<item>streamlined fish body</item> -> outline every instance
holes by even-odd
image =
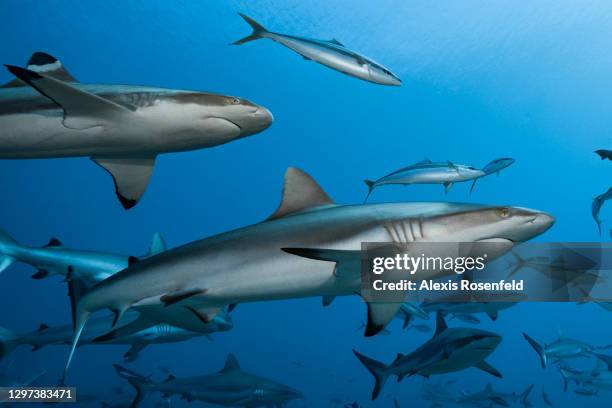
[[[458,399],[456,402],[461,405],[488,406],[494,406],[513,407],[521,405],[525,408],[531,407],[532,405],[528,398],[534,386],[533,384],[529,385],[522,393],[510,392],[512,393],[495,391],[490,383],[480,392],[469,393]]]
[[[78,273],[80,277],[90,284],[96,283],[129,266],[130,256],[118,254],[76,249],[66,247],[56,238],[52,238],[45,247],[37,248],[21,245],[6,233],[0,231],[0,273],[14,263],[19,262],[27,263],[37,269],[36,273],[32,275],[32,279],[42,279],[52,275],[66,276],[72,271]],[[144,257],[151,256],[166,250],[164,239],[158,234],[154,234],[150,244],[149,251]]]
[[[212,147],[260,132],[271,124],[272,116],[266,109],[240,98],[199,92],[124,85],[84,85],[77,82],[56,58],[44,53],[35,53],[30,59],[27,69],[8,65],[9,71],[17,78],[0,88],[0,159],[89,157],[113,176],[119,200],[126,209],[133,207],[144,193],[152,173],[158,154]]]
[[[238,13],[254,30],[250,35],[232,44],[239,45],[262,38],[268,38],[292,50],[300,55],[305,59],[314,61],[340,72],[363,80],[383,85],[400,86],[402,81],[388,69],[368,58],[347,48],[336,39],[327,41],[289,35],[268,31],[261,25],[246,15]]]
[[[525,333],[522,334],[525,339],[539,356],[542,368],[546,368],[550,362],[554,364],[564,360],[580,357],[587,357],[592,355],[597,348],[581,341],[561,336],[556,340],[551,343],[542,345]]]
[[[387,379],[394,374],[400,382],[405,376],[420,375],[425,377],[459,371],[471,367],[476,367],[496,377],[503,376],[485,360],[497,347],[503,339],[497,334],[481,330],[468,328],[448,328],[442,315],[438,312],[436,331],[431,339],[409,354],[398,354],[397,358],[390,364],[386,365],[354,351],[360,362],[368,369],[375,379],[375,384],[372,395],[373,400],[378,397]]]
[[[286,385],[242,371],[235,356],[231,353],[227,358],[224,368],[217,373],[192,377],[178,378],[170,374],[165,381],[155,382],[133,371],[124,368],[118,365],[114,366],[119,376],[127,380],[135,388],[137,393],[130,407],[137,407],[148,394],[158,392],[165,398],[177,395],[189,402],[196,401],[225,406],[259,407],[274,406],[283,406],[287,401],[302,398],[302,393]]]
[[[77,280],[72,281],[71,297],[75,303],[76,341],[88,317],[97,310],[109,308],[118,316],[131,307],[148,316],[148,308],[154,308],[157,320],[165,310],[164,322],[183,328],[174,317],[186,314],[206,323],[225,306],[245,302],[321,296],[352,295],[361,291],[361,242],[409,243],[414,242],[498,242],[504,248],[511,249],[514,242],[524,241],[542,233],[552,225],[554,219],[547,214],[521,208],[443,203],[401,203],[345,206],[336,205],[312,178],[298,169],[291,168],[286,172],[283,198],[277,211],[264,222],[191,243],[143,260],[88,289],[81,288]],[[366,335],[371,336],[382,330],[397,312],[401,304],[369,303]]]
[[[391,173],[376,180],[365,180],[365,183],[368,187],[368,193],[365,200],[366,202],[374,189],[384,185],[400,185],[423,184],[442,184],[445,188],[445,192],[448,192],[454,183],[477,179],[486,175],[483,171],[470,166],[456,164],[449,162],[442,163],[442,162],[435,163],[427,159]]]
[[[612,198],[612,187],[604,193],[595,197],[592,204],[592,216],[596,223],[597,224],[599,233],[601,234],[601,225],[602,221],[599,217],[599,214],[604,203]]]

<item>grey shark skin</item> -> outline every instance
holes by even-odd
[[[527,399],[534,386],[533,384],[529,385],[521,394],[514,392],[511,393],[495,391],[492,385],[488,384],[483,391],[472,393],[468,393],[457,400],[457,403],[463,405],[473,405],[479,407],[489,407],[497,405],[497,406],[510,407],[521,405],[525,408],[528,408],[534,405]]]
[[[451,315],[459,315],[483,313],[487,315],[493,321],[497,320],[500,311],[504,310],[516,305],[516,302],[526,299],[526,296],[520,293],[508,295],[509,300],[512,299],[515,301],[470,302],[458,302],[454,301],[444,302],[425,302],[420,305],[421,309],[428,313],[440,313],[444,316]]]
[[[30,58],[27,69],[6,65],[10,72],[18,78],[0,88],[0,159],[89,157],[113,176],[117,195],[124,208],[128,209],[134,206],[144,193],[152,173],[157,154],[193,150],[216,146],[260,132],[272,124],[272,115],[265,108],[240,98],[200,92],[125,85],[86,85],[78,83],[63,67],[59,60],[47,54],[38,52]]]
[[[596,150],[595,153],[600,156],[601,160],[603,160],[607,159],[612,161],[612,150],[600,149],[598,150]]]
[[[397,358],[390,364],[386,365],[363,355],[354,350],[356,356],[375,378],[375,384],[372,395],[372,400],[377,399],[388,377],[395,374],[400,382],[405,376],[420,375],[425,377],[459,371],[471,367],[476,367],[490,374],[501,378],[502,374],[484,360],[497,348],[502,339],[499,335],[482,330],[469,328],[448,328],[442,315],[438,312],[436,331],[432,338],[414,351],[407,355],[398,354]]]
[[[120,316],[126,310],[133,307],[145,314],[150,306],[154,308],[156,317],[160,319],[160,309],[168,312],[164,322],[183,328],[173,314],[187,313],[205,323],[226,305],[248,302],[310,297],[353,295],[361,290],[361,242],[456,242],[491,241],[505,243],[509,250],[514,243],[528,240],[546,231],[555,220],[549,214],[521,208],[445,203],[395,203],[364,205],[336,205],[314,180],[300,169],[288,168],[281,203],[274,214],[265,221],[178,247],[141,261],[86,290],[79,289],[78,280],[73,281],[75,336],[73,346],[77,344],[80,333],[90,315],[100,309],[110,309]],[[391,321],[402,304],[369,303],[366,336],[375,335]]]
[[[592,204],[592,216],[598,226],[598,230],[601,236],[601,225],[602,221],[599,217],[599,214],[604,203],[612,198],[612,187],[604,193],[595,197]]]
[[[84,332],[80,344],[94,345],[99,344],[114,344],[131,346],[130,350],[124,355],[125,361],[133,361],[138,357],[138,353],[148,345],[179,342],[206,334],[201,332],[194,332],[171,326],[167,324],[152,322],[148,325],[142,325],[142,319],[138,320],[138,313],[129,310],[118,323],[119,329],[111,332],[113,320],[112,315],[92,320]],[[30,345],[33,352],[48,345],[70,345],[73,333],[72,325],[65,325],[52,327],[42,324],[37,330],[19,335],[0,327],[0,358],[4,358],[17,347],[24,345]],[[233,326],[230,316],[223,310],[206,326],[209,334],[230,330]]]
[[[336,39],[327,41],[294,36],[268,31],[261,25],[246,15],[239,13],[242,18],[250,25],[254,32],[232,44],[239,45],[259,39],[268,38],[294,51],[307,60],[311,60],[348,75],[370,82],[383,85],[400,86],[402,81],[388,69],[366,57],[348,49]]]
[[[4,232],[0,230],[0,273],[15,262],[21,262],[29,264],[38,269],[32,277],[34,279],[41,279],[52,275],[67,276],[71,270],[75,270],[87,283],[92,284],[105,279],[115,273],[128,267],[130,262],[130,256],[117,254],[67,248],[57,238],[52,238],[47,245],[41,248],[28,247],[17,243],[14,239]],[[164,251],[166,247],[164,240],[159,234],[154,234],[150,244],[148,253],[144,257],[152,256]]]
[[[581,341],[564,337],[560,337],[552,343],[542,345],[536,341],[527,334],[523,333],[525,339],[539,356],[542,368],[545,369],[551,360],[555,363],[568,359],[579,357],[586,357],[592,355],[597,348]]]
[[[127,380],[136,390],[136,395],[130,407],[137,407],[148,394],[156,392],[161,393],[164,398],[168,398],[174,395],[178,395],[189,402],[196,401],[225,406],[256,407],[280,407],[290,400],[302,398],[302,393],[290,387],[271,380],[242,371],[235,356],[230,353],[222,370],[217,373],[185,378],[177,378],[170,374],[166,381],[154,382],[139,374],[118,365],[113,365],[119,376]]]
[[[439,162],[435,163],[428,159],[401,169],[384,176],[376,180],[363,180],[368,188],[368,193],[364,201],[366,203],[375,188],[385,185],[435,184],[443,184],[445,188],[445,192],[448,192],[454,183],[477,179],[486,175],[483,171],[470,166],[454,164],[450,162]]]

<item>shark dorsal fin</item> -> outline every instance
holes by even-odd
[[[327,42],[338,45],[344,47],[345,47],[344,44],[343,44],[338,40],[334,38],[332,39],[327,41]]]
[[[166,249],[166,245],[165,241],[161,235],[162,234],[160,234],[156,232],[153,236],[150,243],[148,257],[153,256],[165,251]]]
[[[236,357],[233,353],[229,353],[227,357],[225,364],[223,368],[220,372],[224,373],[225,372],[235,371],[240,370],[240,366]]]
[[[64,67],[62,63],[56,58],[44,52],[35,52],[28,61],[27,65],[27,69],[37,73],[43,73],[50,77],[52,77],[63,81],[75,83],[78,82]],[[28,86],[26,83],[19,79],[15,79],[2,86],[2,88],[19,87]]]
[[[283,190],[281,202],[277,209],[267,220],[274,220],[298,212],[308,209],[324,205],[333,204],[331,199],[312,177],[300,169],[293,167],[289,167],[285,174]]]
[[[447,330],[448,327],[442,314],[443,313],[438,312],[436,316],[436,329],[433,337],[435,337],[446,330]]]
[[[169,382],[176,379],[176,378],[173,374],[169,374],[167,378],[163,381],[165,382]]]
[[[58,238],[52,237],[49,241],[45,246],[45,248],[60,247],[62,246],[62,242],[57,239]]]
[[[40,324],[39,329],[38,327],[37,332],[41,332],[46,330],[50,327],[49,326],[43,323],[44,324]]]
[[[424,158],[424,159],[414,164],[417,165],[430,164],[433,162],[428,158]]]

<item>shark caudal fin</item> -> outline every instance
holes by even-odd
[[[16,261],[13,253],[15,248],[19,246],[15,240],[10,236],[4,232],[0,230],[0,273],[1,273]]]
[[[375,182],[371,180],[367,179],[365,179],[364,182],[368,188],[368,192],[364,200],[364,203],[366,203],[373,191],[375,187]]]
[[[0,327],[0,360],[4,359],[7,355],[11,353],[18,344],[18,336],[10,330]]]
[[[133,400],[129,407],[134,408],[138,406],[143,400],[148,392],[147,387],[151,382],[148,378],[131,370],[125,368],[115,363],[113,366],[120,377],[126,379],[131,386],[136,390],[136,395]]]
[[[232,45],[239,45],[262,38],[262,34],[268,31],[264,27],[251,18],[242,13],[238,13],[251,27],[253,30],[251,34],[243,38],[232,43]]]
[[[375,400],[379,396],[382,389],[384,385],[388,378],[387,367],[382,363],[361,354],[355,350],[353,350],[354,354],[359,360],[368,370],[375,378],[375,383],[374,388],[372,394],[372,400]]]
[[[527,334],[523,332],[523,336],[527,342],[531,345],[538,355],[540,359],[542,368],[545,369],[547,366],[547,358],[546,353],[544,349],[541,345],[528,335]]]
[[[520,401],[523,406],[523,407],[528,408],[532,406],[531,402],[528,399],[529,394],[530,394],[534,387],[534,384],[531,384],[524,390],[520,397]]]

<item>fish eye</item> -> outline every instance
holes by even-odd
[[[503,218],[505,218],[509,217],[509,212],[508,208],[502,208],[498,210],[498,215]]]
[[[231,101],[233,105],[238,105],[240,103],[240,99],[235,97],[231,99],[233,100]]]

